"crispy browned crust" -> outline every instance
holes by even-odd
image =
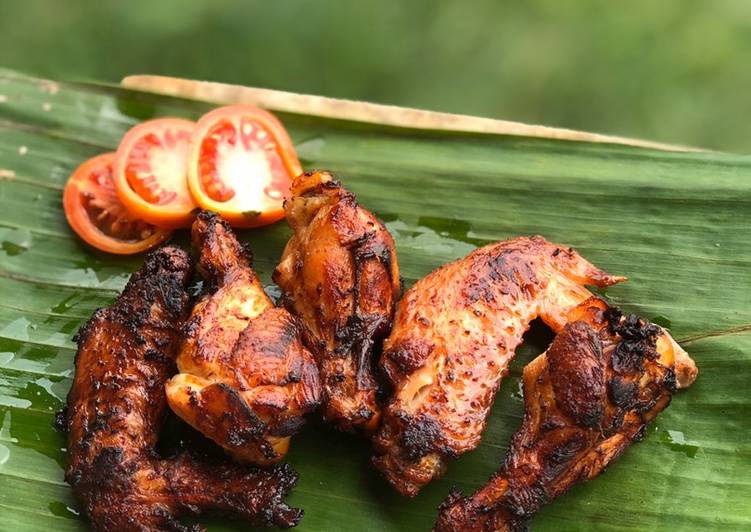
[[[449,459],[475,448],[478,444],[497,390],[518,345],[532,320],[539,317],[556,331],[565,325],[567,310],[591,296],[585,285],[607,286],[625,279],[609,275],[596,268],[571,249],[551,243],[539,236],[518,238],[489,245],[474,251],[465,258],[443,266],[419,281],[406,293],[399,304],[391,334],[385,342],[381,366],[396,391],[385,412],[381,429],[374,440],[377,455],[373,461],[393,486],[404,495],[413,496],[432,479],[442,474]]]
[[[301,511],[289,508],[281,499],[296,481],[296,474],[288,468],[261,471],[223,462],[208,464],[183,453],[172,459],[161,459],[154,450],[166,409],[164,383],[174,371],[174,358],[179,338],[179,328],[188,311],[187,285],[191,269],[187,254],[176,248],[166,247],[147,255],[143,268],[133,275],[122,293],[110,308],[98,310],[77,336],[76,372],[63,423],[68,432],[69,463],[65,475],[96,531],[189,530],[176,519],[181,515],[211,511],[236,515],[259,525],[293,526],[300,519]]]
[[[383,224],[372,214],[358,204],[354,195],[346,190],[326,172],[304,173],[293,182],[291,199],[285,202],[286,218],[294,232],[274,273],[274,281],[283,289],[283,304],[301,319],[306,328],[306,343],[318,360],[324,389],[323,414],[325,419],[342,430],[371,432],[377,427],[381,410],[378,400],[379,384],[374,374],[373,360],[390,328],[396,301],[400,291],[400,281],[393,239]]]
[[[192,239],[207,290],[197,303],[184,330],[184,340],[177,359],[179,373],[168,382],[166,389],[170,406],[180,417],[221,446],[238,461],[266,465],[281,460],[288,449],[289,439],[304,422],[303,416],[316,408],[320,401],[321,389],[315,358],[303,345],[300,328],[295,318],[286,310],[274,308],[250,264],[250,254],[237,240],[228,225],[213,213],[201,212],[193,224]]]
[[[522,425],[513,438],[505,463],[486,485],[468,499],[455,491],[443,502],[434,531],[439,532],[508,531],[525,530],[528,519],[543,505],[555,499],[576,483],[590,479],[599,474],[633,442],[641,438],[649,422],[668,405],[676,388],[675,354],[665,341],[658,347],[658,340],[665,333],[662,329],[633,315],[626,317],[600,299],[592,298],[572,311],[571,321],[556,337],[546,353],[537,358],[524,369],[525,416]]]

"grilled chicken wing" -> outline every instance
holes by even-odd
[[[164,382],[174,371],[174,358],[179,338],[179,325],[188,312],[187,284],[191,268],[186,254],[177,248],[162,248],[148,256],[141,271],[133,275],[123,292],[111,308],[98,310],[79,333],[75,379],[68,397],[67,412],[61,422],[68,431],[69,464],[66,470],[66,478],[97,531],[190,530],[177,522],[177,516],[212,510],[245,518],[259,525],[293,526],[300,519],[301,511],[289,508],[281,499],[296,480],[296,474],[286,467],[265,471],[240,467],[231,463],[206,463],[184,453],[172,459],[161,459],[154,450],[166,410]]]
[[[539,317],[557,333],[566,324],[568,311],[592,295],[583,285],[609,286],[626,278],[609,275],[596,268],[571,249],[555,245],[539,237],[522,237],[490,245],[476,250],[463,259],[443,266],[416,283],[404,296],[396,313],[393,330],[385,343],[381,362],[385,373],[396,391],[386,410],[382,426],[374,441],[377,454],[373,461],[394,487],[404,495],[413,496],[433,478],[442,474],[447,460],[475,448],[479,443],[496,391],[512,357],[531,321]],[[679,370],[679,384],[688,384],[696,375],[695,365],[675,343],[676,351],[683,353]]]
[[[300,329],[295,319],[286,310],[275,308],[250,265],[248,253],[239,243],[227,225],[213,213],[202,212],[192,226],[192,244],[199,255],[199,270],[208,286],[208,293],[197,302],[185,329],[185,339],[177,359],[179,373],[168,382],[166,388],[169,405],[180,417],[221,446],[238,461],[265,465],[279,461],[287,452],[290,438],[303,423],[303,415],[313,410],[320,402],[321,389],[316,365],[312,354],[302,345]]]
[[[525,413],[522,425],[514,437],[504,465],[490,481],[469,499],[455,492],[441,505],[435,532],[509,531],[526,530],[526,522],[541,506],[563,494],[575,483],[593,478],[600,473],[632,443],[642,437],[649,422],[668,406],[676,386],[676,351],[662,329],[633,315],[626,317],[600,299],[592,298],[573,310],[568,323],[556,337],[547,351],[525,367],[523,374]]]
[[[306,343],[315,354],[319,364],[324,391],[323,408],[324,418],[342,430],[372,432],[379,422],[378,383],[373,373],[373,354],[389,331],[396,301],[400,291],[400,281],[393,239],[384,226],[375,216],[357,204],[355,196],[347,191],[325,171],[301,174],[292,184],[292,198],[285,202],[286,219],[294,232],[285,249],[280,263],[274,273],[274,280],[283,290],[283,301],[286,307],[300,317],[306,328]]]

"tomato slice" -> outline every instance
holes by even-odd
[[[187,182],[186,159],[190,141],[195,125],[192,121],[176,118],[161,118],[141,123],[128,131],[123,138],[118,148],[114,168],[115,185],[118,194],[129,211],[157,226],[174,228],[188,226],[192,221],[197,206],[188,189]]]
[[[63,196],[64,211],[69,224],[82,239],[93,247],[115,254],[134,254],[151,248],[163,242],[170,234],[170,230],[160,229],[131,215],[119,199],[114,186],[112,167],[116,153],[107,153],[88,160],[78,167],[67,182]]]
[[[238,227],[254,227],[273,223],[284,216],[282,205],[284,198],[288,196],[292,178],[296,177],[302,170],[290,138],[280,121],[268,112],[250,105],[235,105],[217,109],[206,114],[197,122],[188,157],[188,184],[195,201],[203,208],[217,212],[232,225]]]

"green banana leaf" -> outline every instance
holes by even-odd
[[[672,404],[650,428],[644,441],[633,446],[600,477],[574,489],[546,508],[532,521],[532,530],[702,530],[751,528],[751,266],[751,157],[712,153],[676,153],[602,144],[385,127],[281,113],[305,167],[333,170],[365,205],[385,221],[395,238],[406,287],[439,265],[484,244],[522,234],[542,234],[550,240],[573,247],[608,272],[630,276],[630,282],[608,289],[606,297],[615,304],[665,325],[697,361],[701,372],[694,386],[675,395]],[[88,249],[67,227],[61,205],[62,188],[71,171],[86,158],[115,148],[124,131],[140,121],[159,116],[199,117],[209,104],[91,84],[49,82],[0,70],[0,528],[7,530],[82,530],[87,526],[63,478],[66,439],[52,427],[54,414],[62,405],[73,375],[74,334],[95,308],[108,305],[143,259],[114,257]],[[453,485],[470,494],[499,467],[522,413],[520,368],[545,347],[545,331],[538,331],[520,352],[499,393],[480,448],[453,463],[444,478],[431,484],[414,501],[401,498],[368,466],[369,444],[311,421],[294,441],[289,457],[301,480],[289,500],[307,511],[299,529],[312,531],[393,530],[428,530],[436,517],[435,508]],[[255,266],[271,290],[270,274],[291,231],[282,222],[271,227],[239,232],[255,253]],[[210,530],[241,530],[242,523],[211,519]]]

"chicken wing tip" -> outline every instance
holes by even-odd
[[[667,338],[671,345],[674,355],[676,380],[678,389],[683,389],[692,385],[698,377],[699,369],[695,362],[690,356],[667,331],[663,329],[663,333]]]
[[[199,256],[198,269],[205,278],[212,279],[223,276],[227,272],[241,264],[250,267],[252,263],[252,253],[248,247],[240,243],[226,221],[213,211],[202,210],[198,214],[191,228],[191,242],[195,253]]]

